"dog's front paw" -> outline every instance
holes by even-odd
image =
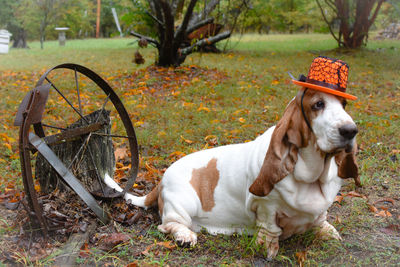
[[[321,239],[324,240],[335,239],[341,241],[342,241],[342,238],[336,229],[329,223],[325,220],[320,226],[320,229],[317,231],[316,236]]]
[[[274,258],[278,254],[279,248],[279,236],[275,236],[270,233],[265,229],[261,228],[258,233],[257,238],[257,243],[264,246],[264,247],[267,251],[267,257],[270,258]]]
[[[197,242],[197,237],[196,233],[192,232],[189,228],[182,224],[175,222],[168,222],[170,223],[159,225],[158,228],[159,230],[164,233],[170,233],[173,235],[176,242],[179,246],[184,247],[194,247]]]
[[[196,245],[197,241],[197,237],[196,233],[193,232],[188,229],[184,229],[186,230],[180,231],[175,233],[174,236],[175,239],[177,244],[182,247],[192,247]]]

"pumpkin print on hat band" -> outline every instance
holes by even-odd
[[[314,59],[312,63],[307,78],[302,74],[298,80],[293,79],[292,82],[297,85],[331,94],[336,95],[352,100],[356,100],[358,98],[350,94],[346,93],[348,74],[349,67],[344,61],[327,57],[319,56]]]

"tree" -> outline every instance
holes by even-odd
[[[23,1],[19,0],[11,1],[5,0],[0,0],[0,28],[5,27],[12,34],[11,38],[13,41],[13,48],[28,48],[26,38],[27,40],[27,32],[22,19],[20,15],[22,13],[19,7]]]
[[[231,31],[225,31],[216,35],[210,34],[205,38],[197,39],[187,42],[189,35],[204,26],[213,23],[214,19],[212,13],[220,3],[220,0],[205,0],[203,6],[197,5],[198,0],[192,0],[188,1],[182,0],[148,0],[144,3],[138,0],[133,0],[134,4],[142,10],[146,15],[150,17],[155,28],[155,38],[151,37],[151,32],[147,36],[131,30],[131,34],[138,38],[146,41],[158,49],[158,58],[156,64],[160,66],[179,66],[185,59],[187,55],[191,53],[196,49],[205,45],[214,44],[219,41],[230,37]],[[247,4],[246,0],[232,0],[233,4],[231,10],[226,10],[226,14],[239,12]],[[225,1],[230,3],[232,1]]]
[[[359,48],[367,42],[369,30],[376,18],[382,4],[386,0],[324,0],[325,6],[332,10],[334,14],[333,20],[329,21],[325,13],[326,11],[321,4],[320,0],[316,0],[322,15],[329,28],[331,34],[338,43],[339,47],[354,48]],[[339,32],[337,36],[333,29],[334,20],[339,20]]]

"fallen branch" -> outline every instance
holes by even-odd
[[[161,46],[160,45],[158,41],[150,37],[142,35],[133,31],[131,31],[130,34],[140,39],[144,39],[150,43],[151,44],[155,45],[157,47]]]
[[[199,22],[194,25],[191,26],[187,28],[186,33],[187,34],[189,34],[194,31],[200,28],[205,25],[212,23],[214,20],[214,18],[208,18],[204,20]]]
[[[180,52],[181,56],[185,56],[191,53],[195,48],[200,47],[205,45],[209,45],[215,43],[219,41],[230,37],[231,33],[230,31],[225,31],[227,32],[224,32],[215,36],[208,38],[202,39],[198,41],[189,47],[184,48],[180,50]]]

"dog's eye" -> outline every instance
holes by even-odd
[[[324,101],[321,100],[317,102],[312,106],[313,111],[314,110],[320,110],[324,108],[325,106],[325,105]]]
[[[343,100],[342,104],[344,110],[347,104],[347,101],[345,100]]]

